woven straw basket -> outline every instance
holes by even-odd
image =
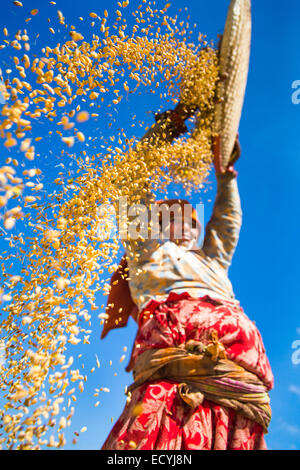
[[[239,127],[246,88],[249,65],[251,38],[251,0],[231,0],[221,44],[220,53],[220,80],[217,86],[217,102],[215,111],[214,126],[214,131],[221,136],[222,163],[225,168],[230,161],[236,137]]]

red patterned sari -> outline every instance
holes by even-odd
[[[266,449],[263,429],[261,425],[233,410],[205,399],[196,409],[191,409],[178,394],[178,382],[171,380],[157,380],[147,382],[136,388],[121,415],[103,445],[102,450],[238,450],[261,450]],[[260,378],[269,391],[273,386],[273,376],[265,351],[260,333],[254,323],[249,320],[241,307],[222,300],[218,301],[207,296],[197,299],[191,298],[188,293],[181,294],[171,293],[166,301],[159,302],[152,299],[139,315],[139,327],[132,354],[133,365],[141,353],[149,349],[179,347],[191,340],[200,341],[207,344],[213,330],[217,331],[219,340],[226,349],[227,357]]]

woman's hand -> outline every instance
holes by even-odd
[[[229,172],[237,176],[237,172],[234,168],[235,162],[240,158],[241,154],[241,147],[239,141],[239,135],[237,135],[231,158],[225,170],[222,164],[221,145],[221,141],[220,136],[213,137],[213,143],[212,145],[214,157],[213,161],[215,169],[216,174],[221,174],[227,172]]]

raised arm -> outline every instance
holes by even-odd
[[[242,220],[242,213],[237,181],[237,173],[234,169],[234,163],[240,156],[240,147],[237,139],[233,154],[231,161],[226,170],[222,169],[220,154],[219,139],[214,142],[214,153],[215,157],[214,162],[216,172],[217,184],[217,193],[212,216],[206,227],[206,232],[204,240],[203,249],[204,253],[211,258],[216,260],[226,271],[229,269],[238,241]]]

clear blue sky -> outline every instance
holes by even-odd
[[[292,363],[292,343],[300,339],[300,327],[299,308],[300,303],[298,231],[299,227],[300,147],[299,133],[300,121],[300,106],[292,103],[292,83],[300,78],[300,63],[299,56],[300,32],[299,25],[300,5],[297,0],[282,1],[278,0],[253,0],[253,36],[249,77],[240,130],[242,157],[237,164],[238,178],[244,218],[239,244],[230,271],[230,276],[236,296],[251,320],[255,321],[262,335],[275,378],[275,387],[271,394],[273,417],[266,440],[269,449],[300,449],[300,425],[299,420],[300,398],[300,364]],[[137,328],[131,319],[127,328],[111,332],[104,341],[100,341],[101,328],[96,326],[91,337],[91,344],[82,351],[78,347],[74,348],[73,355],[83,352],[87,371],[95,365],[95,353],[99,358],[102,366],[90,375],[83,394],[79,395],[71,429],[66,434],[68,441],[67,449],[99,449],[104,441],[112,426],[111,417],[116,421],[125,405],[124,387],[132,382],[132,376],[124,371]],[[46,18],[55,16],[57,8],[61,10],[69,24],[81,24],[84,33],[84,24],[78,22],[78,16],[87,17],[92,10],[102,16],[104,8],[112,12],[116,9],[116,2],[97,0],[57,0],[57,6],[49,6],[49,1],[23,0],[23,9],[15,7],[11,1],[1,0],[1,32],[5,25],[11,32],[20,28],[31,9],[38,8],[39,14],[27,28],[41,33],[37,44],[61,42],[57,34],[55,40],[47,30]],[[188,0],[174,0],[168,14],[176,14],[179,8],[188,7],[191,24],[197,23],[198,29],[212,39],[222,32],[229,0]],[[54,159],[55,151],[59,156],[60,150],[49,146],[46,141],[35,164],[46,172],[45,185],[50,184],[57,171],[53,166],[59,162]],[[141,94],[138,98],[140,119],[145,119],[146,124],[152,124],[152,117],[146,111],[155,111],[159,103]],[[205,222],[210,217],[215,190],[213,173],[210,178],[212,189],[207,193],[200,196],[205,205]],[[76,446],[71,443],[74,430],[80,429],[84,424],[89,429],[81,435]],[[0,52],[0,66],[3,70],[9,66],[11,60],[5,51]],[[109,387],[110,393],[100,392],[99,398],[93,397],[94,388]],[[125,110],[119,116],[121,126],[125,128],[128,121]],[[124,363],[119,362],[125,345],[128,349]],[[195,205],[199,200],[199,195],[194,195],[191,200]],[[105,132],[105,128],[98,123],[100,132]],[[93,404],[100,399],[100,404],[96,409]],[[166,4],[158,1],[158,7]],[[90,133],[96,131],[87,127]]]

